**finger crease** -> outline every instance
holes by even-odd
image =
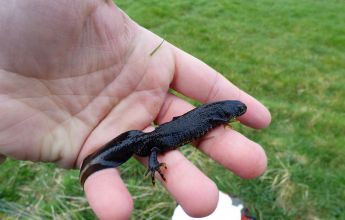
[[[160,112],[156,118],[156,123],[159,123],[159,121],[163,121],[167,115],[169,111],[169,109],[171,109],[172,108],[173,100],[172,98],[167,99],[170,101],[166,102],[165,103],[161,109]]]
[[[220,78],[220,74],[216,72],[214,81],[210,89],[206,99],[205,98],[204,103],[208,103],[209,101],[214,99],[217,95],[219,92],[219,86],[217,86]]]

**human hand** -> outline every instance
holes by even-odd
[[[138,25],[130,19],[110,1],[52,1],[35,0],[14,2],[6,1],[0,3],[0,149],[0,154],[23,160],[44,161],[55,162],[65,168],[80,167],[82,159],[122,132],[135,129],[141,130],[148,129],[152,121],[160,124],[193,108],[190,104],[168,92],[169,87],[199,102],[212,102],[217,100],[234,99],[240,100],[248,106],[247,113],[239,119],[242,123],[255,128],[265,128],[270,122],[270,115],[266,108],[253,98],[229,82],[217,72],[197,59],[165,41],[152,56],[151,52],[163,41],[159,37]],[[159,158],[170,166],[164,174],[169,181],[162,183],[187,213],[193,216],[203,216],[212,212],[218,202],[218,191],[216,185],[183,156],[179,151],[170,151]],[[201,140],[197,147],[215,160],[241,177],[248,178],[260,175],[266,167],[266,157],[261,147],[234,130],[219,127],[209,134],[215,138]],[[85,183],[85,192],[89,202],[98,217],[102,219],[116,219],[129,218],[134,203],[116,169],[107,169],[90,176]]]

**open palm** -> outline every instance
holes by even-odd
[[[239,99],[248,105],[248,112],[240,118],[241,122],[251,127],[260,128],[267,126],[270,121],[270,115],[266,108],[253,98],[230,83],[218,73],[200,61],[166,42],[161,45],[162,39],[135,23],[110,1],[53,1],[36,0],[32,1],[5,1],[0,3],[0,153],[17,159],[55,162],[66,168],[79,167],[83,159],[112,138],[125,131],[134,129],[147,130],[152,122],[160,124],[193,108],[190,104],[167,92],[171,88],[191,98],[204,102],[228,99]],[[169,181],[163,184],[189,215],[198,216],[206,215],[213,211],[217,202],[218,192],[215,184],[177,151],[173,151],[161,156],[170,168],[165,175]],[[242,177],[254,177],[262,173],[266,166],[265,155],[260,146],[233,130],[218,128],[211,133],[214,138],[198,142],[198,147],[215,160]],[[116,169],[107,169],[90,176],[85,184],[85,191],[88,199],[97,216],[103,219],[120,219],[129,217],[132,209],[132,200]]]

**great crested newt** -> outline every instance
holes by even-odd
[[[157,159],[157,154],[175,149],[181,146],[191,142],[201,137],[214,128],[223,124],[228,124],[231,120],[244,114],[247,109],[246,105],[239,101],[235,100],[226,100],[202,105],[180,116],[175,117],[169,122],[160,125],[150,132],[145,133],[139,130],[132,130],[124,132],[107,143],[100,149],[86,157],[82,164],[80,174],[80,180],[82,187],[89,176],[96,172],[104,169],[117,167],[124,163],[134,154],[141,157],[149,157],[148,162],[148,168],[146,175],[151,172],[152,183],[155,184],[154,175],[157,171],[165,182],[165,177],[161,171],[161,167],[166,167],[165,163],[160,163]]]

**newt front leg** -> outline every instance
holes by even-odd
[[[163,168],[167,169],[167,167],[165,163],[159,163],[158,159],[157,158],[157,154],[160,150],[156,147],[155,147],[151,149],[151,152],[149,156],[148,164],[148,168],[145,174],[146,177],[151,171],[151,174],[152,184],[155,185],[155,172],[157,171],[160,175],[163,180],[166,181],[166,179],[160,169],[161,167],[165,167]]]

